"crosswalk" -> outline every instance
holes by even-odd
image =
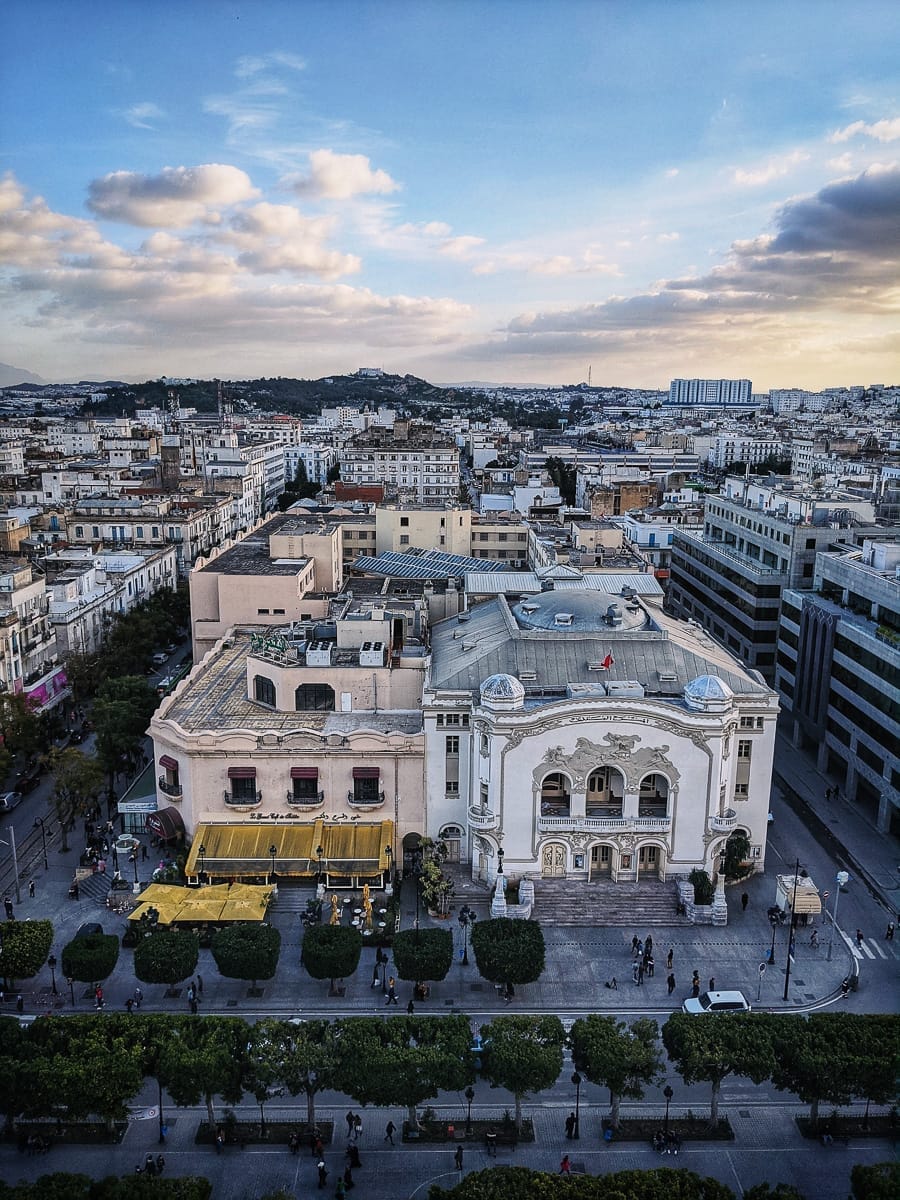
[[[900,960],[900,943],[895,944],[893,939],[880,942],[873,938],[864,938],[859,942],[854,938],[846,934],[842,934],[854,957],[859,960],[865,959],[874,960],[879,958],[883,960]]]

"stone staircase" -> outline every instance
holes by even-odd
[[[676,882],[653,880],[619,883],[608,880],[584,881],[535,879],[534,919],[546,925],[573,926],[603,926],[632,927],[638,933],[647,927],[667,926],[672,927],[691,926],[689,918],[677,914],[678,896]]]
[[[79,892],[80,900],[92,901],[105,906],[107,898],[111,888],[111,876],[105,873],[98,872],[86,877],[79,881]]]

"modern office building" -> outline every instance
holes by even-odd
[[[819,769],[840,780],[841,790],[870,810],[880,830],[900,834],[900,541],[866,541],[861,549],[821,553],[817,558],[812,591],[786,590],[783,596],[777,655],[776,685],[797,746],[816,748]]]
[[[741,406],[748,407],[752,406],[752,382],[747,379],[673,379],[670,384],[668,404],[686,406]]]

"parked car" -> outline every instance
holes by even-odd
[[[10,812],[20,804],[23,798],[21,793],[17,791],[13,791],[0,794],[0,814]]]
[[[164,665],[167,661],[171,653],[167,650],[154,653],[151,660],[154,666],[159,667]]]
[[[23,795],[27,795],[37,787],[41,780],[42,776],[42,772],[37,763],[32,762],[27,765],[19,774],[16,779],[16,791]]]
[[[83,938],[99,934],[103,934],[103,926],[96,922],[87,922],[80,926],[75,935],[75,939]]]
[[[695,1014],[711,1012],[730,1012],[741,1011],[748,1012],[752,1009],[750,1004],[739,990],[718,990],[701,993],[698,998],[689,998],[684,1001],[682,1007],[683,1012]]]

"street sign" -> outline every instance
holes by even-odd
[[[766,963],[763,962],[759,964],[758,970],[760,975],[763,975],[766,971]]]
[[[829,897],[829,893],[830,892],[826,891],[822,893],[822,896],[823,900],[827,900]]]

